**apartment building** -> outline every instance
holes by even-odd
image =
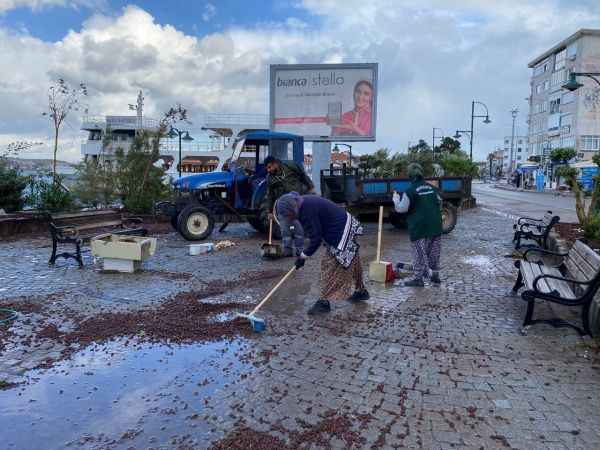
[[[600,150],[600,86],[591,79],[582,77],[576,80],[585,85],[572,93],[562,88],[571,72],[600,72],[600,29],[582,29],[540,55],[529,63],[528,67],[532,69],[531,92],[529,97],[528,136],[528,155],[547,157],[551,150],[560,147],[571,147],[577,150],[578,160],[588,160]]]
[[[529,156],[530,156],[527,143],[528,141],[528,136],[519,136],[515,135],[514,139],[512,159],[512,165],[513,171],[521,164],[528,160]],[[512,136],[506,136],[503,140],[502,148],[503,160],[503,173],[507,173],[510,163],[510,153],[512,138]]]

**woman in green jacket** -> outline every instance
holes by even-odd
[[[430,278],[430,281],[436,284],[440,284],[439,265],[441,249],[442,219],[440,207],[440,199],[437,189],[424,180],[422,167],[418,164],[410,164],[408,168],[408,175],[411,180],[411,184],[401,197],[396,191],[393,196],[395,211],[399,213],[407,213],[407,223],[411,242],[414,272],[414,277],[404,282],[405,286],[424,287],[424,278]]]

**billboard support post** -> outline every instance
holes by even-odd
[[[312,180],[315,187],[315,191],[318,195],[322,195],[322,192],[320,183],[321,179],[320,178],[321,170],[328,169],[331,157],[331,142],[327,141],[318,141],[312,143]]]

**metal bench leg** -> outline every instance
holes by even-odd
[[[535,304],[535,300],[533,299],[528,299],[527,304],[527,309],[525,317],[523,324],[523,327],[526,327],[532,324],[533,322],[532,318],[533,316]]]
[[[520,269],[518,269],[518,274],[517,279],[514,286],[513,285],[512,291],[515,293],[517,293],[524,283],[523,282],[523,277]]]
[[[81,249],[80,242],[77,242],[76,245],[76,254],[75,258],[77,261],[79,265],[79,268],[83,268],[84,266],[81,253]]]
[[[54,238],[53,240],[53,244],[52,253],[50,259],[48,263],[50,265],[55,265],[56,260],[57,256],[56,257],[57,247],[57,242]]]
[[[593,337],[591,330],[589,326],[589,313],[591,305],[591,301],[583,305],[582,314],[583,329],[585,333],[591,337]]]

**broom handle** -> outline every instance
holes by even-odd
[[[273,220],[274,219],[270,218],[269,223],[269,240],[268,244],[271,245],[272,245],[272,224]]]
[[[291,276],[292,274],[296,269],[294,265],[290,270],[272,289],[258,305],[251,311],[249,315],[251,316],[255,314],[262,306],[262,305],[268,301],[271,297],[287,279],[287,278]]]
[[[382,234],[383,212],[383,206],[380,206],[379,213],[378,235],[377,250],[377,262],[381,262],[381,250]]]

